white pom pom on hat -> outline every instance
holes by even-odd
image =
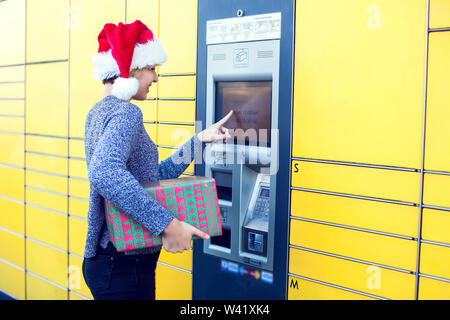
[[[112,92],[113,95],[124,100],[128,100],[136,94],[139,87],[139,83],[137,79],[129,76],[130,71],[137,68],[143,68],[149,66],[161,65],[167,61],[167,54],[158,39],[154,39],[152,31],[145,26],[139,19],[130,24],[119,23],[118,26],[111,23],[106,23],[98,37],[99,47],[98,52],[91,58],[94,65],[94,77],[98,80],[103,80],[119,76],[114,82]]]

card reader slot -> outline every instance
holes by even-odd
[[[212,177],[215,179],[218,198],[224,200],[232,201],[232,173],[230,172],[226,172],[214,170],[212,172]]]
[[[231,247],[231,230],[227,228],[222,228],[222,236],[212,237],[210,239],[211,244],[214,245],[230,249]]]

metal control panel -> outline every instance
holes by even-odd
[[[285,66],[292,66],[292,37],[282,32],[293,27],[293,1],[278,3],[266,1],[238,1],[232,4],[224,0],[212,1],[199,0],[198,57],[197,90],[196,118],[205,128],[220,120],[232,109],[234,114],[225,125],[233,137],[222,143],[207,144],[203,152],[204,162],[195,166],[196,174],[215,178],[223,231],[222,236],[194,242],[193,279],[193,299],[223,299],[281,298],[285,296],[287,253],[287,229],[289,213],[287,209],[289,157],[282,156],[280,152],[290,153],[289,139],[281,140],[279,134],[290,137],[290,118],[292,71],[286,73]],[[283,57],[288,64],[281,65]],[[281,92],[289,92],[284,97]]]

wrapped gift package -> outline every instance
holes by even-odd
[[[160,204],[175,216],[179,221],[183,221],[206,233],[211,237],[222,235],[222,229],[220,213],[215,182],[213,178],[197,176],[192,176],[174,179],[161,180],[156,183],[146,183],[142,185],[150,195]],[[135,221],[132,217],[122,210],[112,205],[109,201],[105,199],[106,222],[110,237],[116,248],[120,252],[152,246],[157,246],[162,245],[162,235],[154,237],[150,231]]]

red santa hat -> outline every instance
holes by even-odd
[[[153,38],[153,34],[151,30],[147,28],[145,24],[138,20],[130,24],[119,23],[117,27],[114,23],[107,23],[98,36],[99,47],[98,52],[94,55],[92,59],[94,66],[94,77],[98,80],[103,80],[119,76],[114,82],[112,92],[113,95],[124,100],[128,100],[136,94],[139,87],[139,83],[137,79],[129,76],[130,71],[137,68],[151,67],[162,64],[167,61],[167,54],[162,47],[159,40]]]

